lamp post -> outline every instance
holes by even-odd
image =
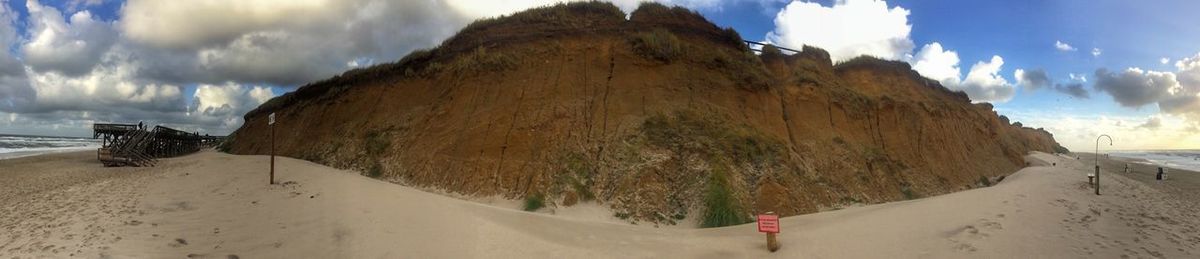
[[[1100,168],[1098,164],[1100,153],[1098,152],[1099,142],[1102,136],[1108,138],[1111,147],[1113,141],[1111,137],[1105,134],[1101,134],[1103,135],[1098,136],[1096,142],[1095,165],[1095,194],[1100,196],[1100,180],[1099,182],[1100,174]]]

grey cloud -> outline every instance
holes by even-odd
[[[1032,70],[1024,71],[1021,73],[1017,73],[1018,78],[1015,78],[1018,82],[1025,90],[1030,91],[1050,86],[1051,84],[1051,80],[1045,71],[1041,69]]]
[[[1002,102],[1011,99],[1015,93],[1015,88],[1010,86],[996,85],[991,85],[969,82],[965,82],[957,88],[965,93],[966,93],[971,100],[977,102]]]
[[[1200,116],[1200,96],[1194,95],[1181,95],[1173,96],[1160,100],[1158,104],[1160,108],[1163,112],[1175,114],[1185,114],[1195,116]],[[1200,117],[1196,118],[1200,120]]]
[[[1179,84],[1174,74],[1154,71],[1144,72],[1138,69],[1129,69],[1116,73],[1101,68],[1096,71],[1094,88],[1098,91],[1107,93],[1115,99],[1120,105],[1128,107],[1139,107],[1156,102],[1169,94],[1168,90]]]
[[[1065,85],[1063,84],[1057,84],[1054,86],[1054,90],[1068,95],[1076,98],[1083,99],[1089,99],[1090,95],[1088,91],[1083,87],[1082,83],[1070,83]]]
[[[1182,115],[1194,122],[1200,122],[1200,54],[1194,57],[1182,59],[1175,64],[1178,70],[1174,72],[1145,71],[1135,68],[1131,68],[1115,74],[1104,69],[1096,70],[1096,81],[1095,88],[1099,91],[1106,92],[1122,105],[1128,107],[1138,107],[1152,103],[1157,104],[1160,112],[1169,114]]]
[[[179,1],[131,1],[123,12],[122,28],[128,35],[129,51],[135,55],[146,77],[167,82],[196,82],[218,84],[229,80],[246,83],[262,83],[276,85],[297,85],[329,77],[351,68],[348,63],[355,60],[368,60],[386,62],[398,59],[415,49],[432,47],[471,20],[453,11],[441,1],[401,1],[355,0],[333,2],[325,8],[280,8],[275,11],[302,10],[296,14],[256,14],[261,20],[218,23],[212,26],[192,20],[197,15],[189,15],[185,18],[144,20],[133,15],[140,13],[168,13],[178,9],[188,10],[195,2]],[[237,8],[213,8],[195,7],[233,20],[250,19],[245,17],[229,18],[229,12],[238,13]],[[309,14],[303,22],[293,20],[298,14]]]

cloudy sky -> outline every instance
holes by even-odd
[[[150,1],[74,0],[58,1],[6,0],[0,8],[0,42],[7,47],[0,55],[0,133],[88,136],[92,122],[149,122],[220,135],[229,133],[242,124],[241,115],[272,97],[352,68],[396,60],[414,49],[431,48],[474,19],[500,15],[561,0],[210,0]],[[1146,3],[1138,1],[1005,1],[853,0],[823,1],[745,0],[658,0],[663,3],[696,9],[720,26],[736,28],[745,38],[796,48],[806,44],[828,49],[836,61],[867,55],[908,62],[923,75],[969,95],[973,101],[994,103],[997,111],[1029,126],[1044,127],[1069,149],[1092,150],[1097,134],[1113,135],[1117,149],[1200,148],[1200,27],[1189,21],[1200,2],[1183,0]],[[632,11],[640,0],[613,0],[623,11]]]

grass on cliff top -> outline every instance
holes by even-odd
[[[502,24],[524,25],[545,24],[568,27],[581,27],[589,25],[590,21],[579,18],[589,15],[611,19],[625,20],[625,13],[611,3],[596,1],[588,1],[586,2],[579,2],[561,3],[534,8],[507,15],[476,20],[460,30],[459,34],[483,30]]]
[[[682,44],[678,38],[672,33],[664,29],[659,28],[648,32],[642,32],[636,33],[632,36],[631,43],[635,52],[643,56],[667,63],[670,63],[681,55],[683,50]]]

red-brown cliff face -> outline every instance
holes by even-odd
[[[395,63],[349,71],[340,76],[313,83],[272,100],[245,116],[245,123],[224,147],[235,154],[264,154],[268,152],[267,113],[278,113],[276,153],[342,168],[359,169],[372,176],[407,185],[433,187],[470,195],[501,195],[514,198],[543,197],[554,206],[565,206],[591,198],[611,207],[622,218],[670,223],[682,217],[734,215],[725,224],[742,221],[747,214],[765,211],[793,215],[851,203],[875,203],[935,195],[981,186],[1025,166],[1021,156],[1031,151],[1053,152],[1057,144],[1048,132],[1011,125],[987,104],[972,104],[964,94],[951,91],[911,70],[908,64],[863,57],[834,65],[823,50],[805,47],[801,53],[786,56],[770,48],[755,56],[732,30],[718,28],[700,16],[684,9],[645,5],[625,20],[625,14],[609,4],[578,3],[529,10],[507,17],[476,22],[434,50],[416,52]]]

